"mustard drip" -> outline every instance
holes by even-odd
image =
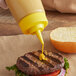
[[[40,30],[36,31],[36,34],[42,45],[42,52],[39,57],[40,60],[47,60],[47,59],[43,53],[44,53],[44,43],[42,35]]]
[[[42,52],[39,57],[40,60],[47,60],[47,59],[43,53],[44,51],[44,44],[42,44]]]

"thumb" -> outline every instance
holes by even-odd
[[[8,8],[5,2],[5,0],[0,0],[0,7],[4,9],[7,9]]]

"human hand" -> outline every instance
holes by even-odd
[[[7,9],[8,8],[5,2],[5,0],[0,0],[0,7],[4,9]]]

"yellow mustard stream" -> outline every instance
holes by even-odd
[[[44,44],[42,44],[42,52],[39,57],[40,60],[47,60],[47,59],[43,53],[44,53]]]

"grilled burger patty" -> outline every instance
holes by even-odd
[[[17,64],[18,69],[25,73],[25,74],[30,75],[39,75],[48,74],[57,70],[59,70],[64,67],[64,59],[62,55],[58,53],[49,51],[47,51],[47,55],[45,51],[44,52],[45,56],[47,57],[47,61],[40,61],[39,58],[40,53],[41,55],[41,50],[37,50],[39,51],[30,52],[25,54],[25,55],[18,58],[17,61],[16,66]]]

